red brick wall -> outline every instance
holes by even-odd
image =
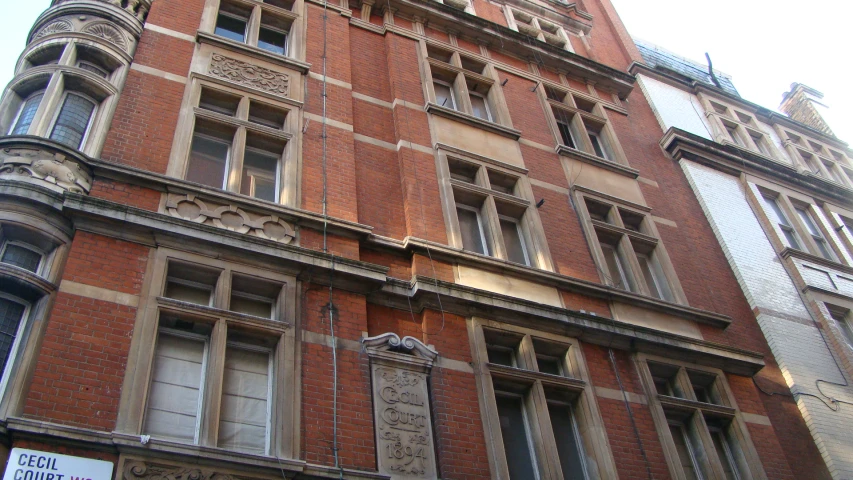
[[[23,415],[45,420],[110,432],[114,427],[136,308],[60,292],[57,297],[49,319],[25,406]],[[68,257],[64,279],[84,284],[135,295],[139,295],[149,250],[143,246],[84,232],[77,232]]]
[[[127,205],[151,211],[157,211],[158,209],[161,196],[161,192],[134,185],[99,177],[95,181],[89,194],[90,196],[107,200],[123,205]]]

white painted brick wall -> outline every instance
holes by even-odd
[[[711,129],[704,116],[702,104],[692,95],[684,91],[643,75],[638,75],[638,83],[653,109],[658,120],[664,132],[673,126],[708,139],[712,139]]]
[[[803,319],[802,323],[764,313],[758,315],[757,320],[786,379],[793,392],[822,396],[815,385],[818,379],[830,382],[843,382],[844,380],[818,330],[810,320],[810,316],[795,286],[766,236],[746,198],[746,193],[739,179],[696,163],[681,160],[682,168],[704,211],[751,306]],[[841,405],[835,412],[817,398],[798,394],[798,405],[834,479],[853,479],[853,405]],[[821,389],[841,400],[853,402],[850,388],[835,387],[821,382]]]

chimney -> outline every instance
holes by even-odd
[[[828,107],[820,101],[824,96],[822,93],[808,86],[796,82],[791,85],[791,90],[783,94],[783,99],[779,109],[792,119],[831,136],[835,136],[824,118]]]

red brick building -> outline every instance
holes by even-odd
[[[311,0],[57,0],[35,24],[0,106],[0,209],[0,311],[4,331],[0,442],[6,450],[21,448],[110,461],[117,479],[428,478],[825,478],[829,475],[743,294],[685,177],[659,146],[660,127],[628,68],[643,59],[608,0],[571,3],[521,0],[366,0],[328,4]]]

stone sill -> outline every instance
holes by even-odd
[[[423,109],[428,113],[437,115],[461,122],[517,141],[521,135],[521,131],[503,126],[496,123],[484,120],[469,114],[438,105],[432,102],[428,102]]]
[[[819,256],[797,249],[787,247],[780,252],[781,256],[786,259],[791,257],[817,264],[838,271],[853,275],[853,267]]]
[[[271,63],[296,70],[303,74],[307,74],[311,66],[311,64],[288,57],[271,53],[265,50],[205,32],[199,31],[196,34],[196,39],[198,43],[214,45],[234,52],[243,54]]]
[[[628,177],[634,179],[639,178],[639,170],[608,160],[587,153],[561,144],[556,147],[556,154],[584,162]]]

